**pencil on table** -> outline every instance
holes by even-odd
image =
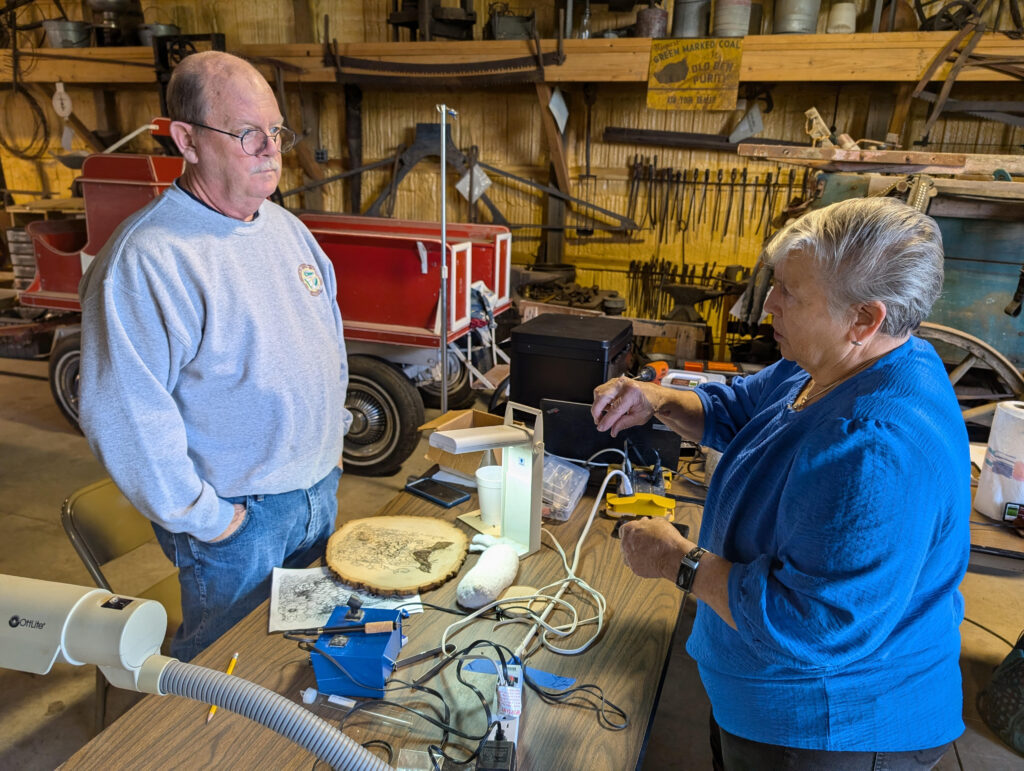
[[[226,674],[230,675],[232,674],[239,655],[236,651],[232,657],[226,669]],[[205,722],[208,724],[217,710],[217,705],[211,705]]]

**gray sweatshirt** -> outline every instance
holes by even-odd
[[[253,222],[243,222],[218,214],[174,186],[122,224],[89,267],[79,287],[83,307],[80,397],[80,423],[90,445],[124,494],[144,515],[171,532],[188,532],[202,540],[214,539],[229,526],[233,507],[223,498],[306,489],[325,476],[340,459],[351,416],[345,408],[348,369],[333,266],[306,227],[285,209],[265,200]]]

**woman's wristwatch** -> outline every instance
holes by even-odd
[[[696,575],[700,560],[706,552],[703,548],[695,547],[682,558],[676,580],[676,585],[682,590],[686,592],[690,592]]]

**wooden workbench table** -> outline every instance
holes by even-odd
[[[624,709],[630,720],[628,728],[616,731],[600,726],[593,709],[542,702],[534,692],[525,691],[518,754],[519,769],[561,769],[616,770],[639,767],[646,734],[655,708],[683,595],[668,582],[637,579],[622,563],[618,541],[611,538],[612,521],[598,516],[583,549],[577,574],[607,597],[608,613],[602,638],[583,655],[563,656],[542,649],[525,662],[532,667],[602,687],[607,698]],[[148,696],[68,760],[65,769],[98,768],[164,769],[173,767],[311,769],[313,756],[272,731],[223,709],[206,725],[206,706],[183,698]],[[193,662],[221,672],[234,651],[241,653],[234,674],[298,701],[300,690],[315,683],[307,655],[279,635],[268,635],[268,605],[266,601]],[[438,743],[441,731],[392,707],[378,706],[379,710],[413,722],[407,728],[356,715],[345,725],[345,732],[358,742],[380,737],[394,744],[396,757],[400,747],[425,751],[428,743]],[[403,627],[409,639],[399,658],[438,646],[442,630],[458,617],[429,610],[409,617]],[[478,701],[455,681],[454,663],[428,684],[448,691],[467,733],[480,733],[484,724]],[[560,559],[546,536],[541,551],[522,560],[516,583],[538,587],[564,576]],[[451,639],[461,647],[479,639],[489,639],[515,649],[529,627],[516,624],[493,629],[493,622],[477,622]],[[473,501],[447,511],[402,492],[376,513],[451,517],[475,508]],[[570,557],[592,503],[587,496],[567,523],[545,524],[555,534]],[[452,607],[457,582],[478,558],[470,555],[457,578],[422,596],[425,601]],[[396,671],[396,676],[408,682],[430,669],[438,660],[432,659]],[[698,508],[679,506],[676,521],[688,522],[694,533],[699,522]],[[393,699],[425,706],[424,700],[407,690],[395,692]],[[594,630],[586,627],[564,646],[580,645]],[[577,592],[570,593],[584,616],[591,609]],[[317,713],[329,721],[339,715],[326,706]],[[473,743],[458,739],[459,745],[469,749]],[[449,754],[464,756],[455,746]]]

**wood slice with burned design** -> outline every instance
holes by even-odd
[[[352,520],[344,525],[329,538],[326,554],[327,565],[347,583],[387,596],[410,595],[439,586],[458,572],[467,554],[468,538],[459,528],[447,521],[430,517],[406,516],[384,516]]]

